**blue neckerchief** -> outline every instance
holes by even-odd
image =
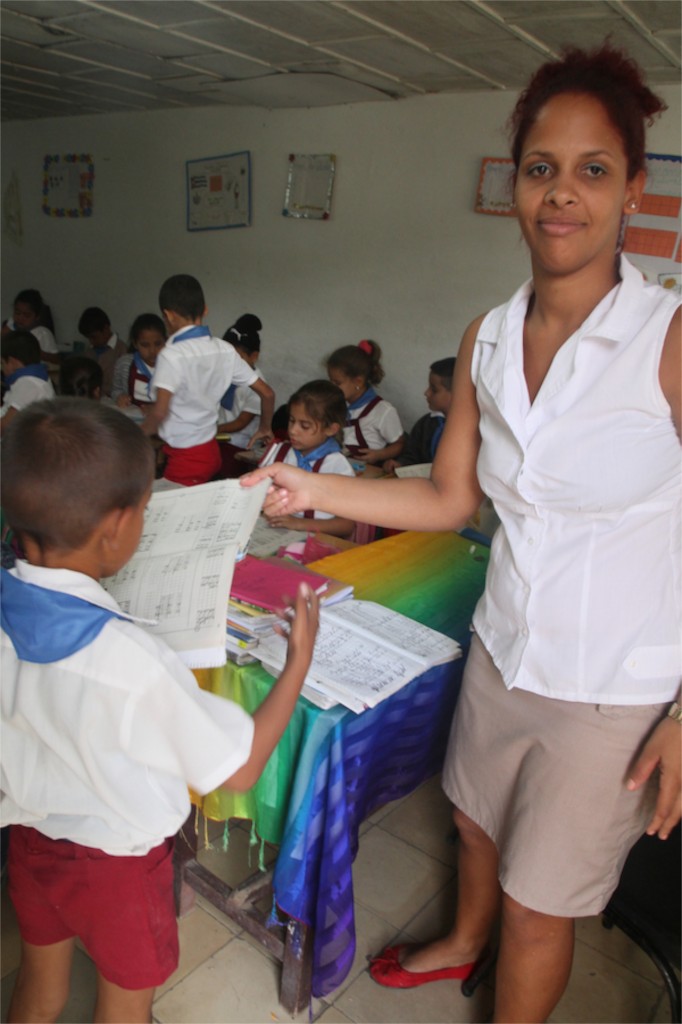
[[[12,373],[5,377],[5,382],[7,387],[11,387],[14,382],[20,378],[25,376],[37,378],[45,381],[49,380],[48,368],[41,363],[24,366],[19,368]]]
[[[431,455],[431,462],[433,460],[444,429],[445,421],[445,417],[440,417],[435,429],[434,434],[432,435],[430,447]]]
[[[10,638],[19,659],[29,662],[45,664],[64,659],[92,642],[111,618],[122,618],[113,611],[94,605],[83,599],[22,581],[6,570],[1,570],[2,598],[0,613],[2,628]]]
[[[373,387],[370,386],[361,396],[353,401],[348,403],[348,410],[354,410],[362,407],[376,397],[376,392]]]
[[[220,406],[227,410],[231,410],[232,408],[236,391],[237,385],[233,383],[228,388],[220,400]]]
[[[341,450],[338,442],[333,438],[329,438],[316,448],[306,454],[304,454],[293,448],[292,449],[296,457],[298,467],[307,472],[313,472],[313,467],[316,462],[332,452],[336,452]]]
[[[143,377],[150,381],[153,374],[152,368],[148,366],[141,356],[139,352],[136,351],[133,356],[133,361]]]
[[[147,397],[151,397],[150,389],[151,379],[154,371],[145,362],[142,358],[139,352],[136,351],[133,356],[133,361],[139,372],[147,380],[146,389]]]
[[[211,332],[208,327],[201,325],[196,325],[190,327],[181,329],[173,339],[173,344],[194,338],[211,337]]]

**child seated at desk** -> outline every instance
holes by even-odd
[[[313,473],[332,473],[345,476],[354,476],[353,468],[343,454],[337,437],[343,428],[347,416],[344,395],[337,386],[326,380],[315,380],[300,388],[289,400],[289,441],[274,443],[259,462],[260,467],[280,462],[298,467]],[[321,532],[340,537],[349,537],[356,524],[351,520],[321,512],[309,510],[304,513],[272,517],[269,524],[274,527],[311,532]]]
[[[103,376],[103,395],[110,397],[112,391],[114,367],[118,359],[126,353],[126,345],[112,329],[108,315],[100,307],[88,307],[82,312],[78,325],[78,330],[87,339],[89,346],[84,353],[86,357],[97,360],[102,368]]]
[[[98,362],[85,356],[75,355],[66,358],[61,364],[59,374],[59,394],[66,397],[80,397],[99,401],[102,396],[103,372]]]
[[[261,422],[251,441],[261,437],[270,440],[274,393],[253,368],[242,360],[233,347],[212,336],[209,328],[201,324],[206,308],[203,291],[199,282],[191,275],[175,275],[165,281],[160,291],[159,303],[170,337],[158,356],[150,389],[153,404],[142,425],[143,431],[149,435],[158,434],[165,443],[166,464],[163,478],[188,486],[204,483],[214,478],[221,469],[221,456],[216,436],[221,399],[232,383],[245,385],[253,389],[261,398]]]
[[[57,343],[53,331],[52,319],[39,291],[35,289],[24,289],[18,293],[14,300],[12,319],[7,321],[3,324],[2,331],[3,336],[13,331],[28,331],[36,337],[40,346],[42,362],[55,367],[59,364],[59,355]]]
[[[432,463],[444,428],[445,420],[452,398],[452,381],[456,359],[449,357],[431,363],[428,381],[428,385],[424,393],[430,411],[417,421],[408,435],[403,450],[398,458],[387,460],[382,467],[386,473],[394,473],[396,467]]]
[[[19,411],[32,403],[45,398],[54,398],[55,392],[47,370],[41,360],[41,351],[38,339],[31,333],[22,330],[5,333],[0,340],[0,359],[6,389],[0,411],[0,434],[2,434]]]
[[[133,323],[130,332],[130,352],[120,357],[115,364],[111,396],[120,409],[135,405],[143,409],[151,405],[150,385],[159,352],[166,345],[166,331],[162,319],[154,313],[146,313],[138,316]]]
[[[189,785],[202,795],[221,785],[243,792],[256,782],[291,716],[310,662],[318,621],[317,599],[306,586],[298,590],[291,618],[287,662],[271,692],[251,716],[235,703],[200,689],[193,675],[171,649],[136,623],[98,583],[124,566],[138,546],[153,477],[153,452],[140,429],[115,408],[75,398],[36,403],[16,416],[2,443],[2,506],[26,553],[11,572],[4,570],[1,632],[3,777],[2,825],[12,824],[8,876],[22,940],[22,957],[7,1019],[18,1021],[56,1020],[67,1000],[75,938],[81,938],[98,971],[97,1004],[91,1020],[149,1022],[154,991],[175,970],[178,960],[172,861],[173,837],[190,813]]]
[[[250,470],[252,466],[238,460],[237,455],[247,449],[260,424],[260,402],[257,394],[248,386],[231,386],[221,400],[221,407],[219,411],[219,435],[229,435],[229,441],[223,440],[221,444],[222,477],[237,477]],[[263,328],[260,319],[252,314],[244,314],[223,334],[223,340],[232,345],[243,360],[256,371],[260,355],[261,343],[259,331]],[[264,379],[258,369],[259,376]]]
[[[348,345],[335,350],[327,360],[327,371],[330,381],[340,388],[347,403],[347,416],[344,428],[344,446],[351,458],[370,464],[380,464],[388,459],[397,458],[403,449],[404,432],[397,412],[393,405],[378,395],[373,387],[384,378],[384,371],[381,365],[381,349],[375,341],[363,340],[356,346]]]

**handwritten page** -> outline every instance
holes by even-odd
[[[251,529],[259,513],[269,482],[247,489],[241,487],[238,480],[226,480],[193,487],[153,493],[146,511],[144,530],[135,556],[115,575],[102,583],[116,599],[123,610],[147,621],[145,628],[168,643],[190,667],[214,667],[225,663],[225,629],[228,598],[235,562],[245,550]]]
[[[395,467],[395,475],[400,478],[408,478],[412,477],[425,478],[429,478],[431,474],[432,463],[421,463],[412,465]]]
[[[331,609],[321,609],[320,624],[306,686],[335,700],[356,712],[371,707],[390,696],[430,667],[461,657],[460,645],[449,638],[398,613],[372,602],[349,600]],[[283,638],[275,635],[261,640],[254,654],[264,665],[281,671],[286,657],[286,643]]]

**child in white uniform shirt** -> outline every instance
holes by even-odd
[[[271,422],[274,405],[274,392],[236,352],[221,339],[212,337],[209,329],[201,324],[206,310],[201,284],[191,275],[176,275],[166,280],[160,291],[159,304],[170,335],[167,344],[158,356],[151,385],[151,396],[154,403],[142,426],[145,433],[159,435],[165,443],[164,450],[167,459],[164,478],[185,485],[199,484],[214,479],[222,466],[216,435],[221,400],[232,383],[250,386],[261,398],[261,423],[253,438],[271,438]]]
[[[222,470],[220,476],[232,478],[241,475],[252,467],[236,458],[237,454],[247,449],[260,424],[260,403],[258,395],[248,386],[230,387],[222,399],[219,414],[219,433],[229,435],[229,443],[224,440],[221,444]],[[249,364],[264,379],[257,366],[260,355],[261,341],[259,331],[263,328],[260,319],[252,314],[244,314],[223,334],[223,340],[232,345],[243,360]]]
[[[347,416],[344,428],[344,447],[352,458],[368,464],[382,464],[385,460],[398,458],[402,451],[404,442],[404,434],[398,413],[392,404],[379,396],[373,388],[384,378],[384,371],[381,365],[381,348],[375,341],[363,340],[356,346],[348,345],[335,350],[327,360],[327,369],[329,380],[340,388],[347,402]]]
[[[98,970],[98,997],[93,1020],[150,1021],[154,987],[164,982],[177,965],[178,952],[173,893],[172,838],[190,812],[188,785],[202,794],[224,784],[241,791],[253,786],[288,722],[309,664],[317,626],[317,602],[307,588],[296,596],[286,667],[253,718],[234,703],[200,689],[190,671],[164,643],[143,631],[98,583],[125,565],[138,545],[153,476],[153,451],[140,429],[116,409],[76,398],[37,403],[16,416],[3,441],[2,506],[27,555],[10,573],[3,569],[2,629],[0,633],[2,736],[2,825],[12,824],[8,876],[22,939],[22,959],[7,1019],[19,1021],[56,1020],[67,1000],[75,936],[82,939]]]
[[[44,318],[49,317],[50,324],[49,311],[44,303],[40,292],[36,289],[26,289],[19,292],[13,302],[13,318],[4,324],[2,331],[3,336],[11,331],[19,330],[31,332],[38,340],[40,347],[42,360],[48,365],[58,365],[59,361],[58,346],[52,330],[45,323]]]
[[[354,476],[353,468],[342,452],[338,439],[345,423],[346,409],[344,396],[338,387],[325,380],[315,380],[301,387],[289,400],[288,442],[274,443],[258,464],[263,467],[278,462],[299,467],[311,473],[332,473],[344,476]],[[318,511],[271,517],[270,526],[309,532],[324,532],[335,536],[349,537],[356,524],[351,520]]]
[[[41,361],[41,352],[39,342],[33,334],[26,331],[15,331],[4,335],[1,340],[1,363],[7,389],[0,410],[0,436],[4,432],[11,421],[18,412],[33,402],[47,398],[54,398],[55,393],[46,368]]]

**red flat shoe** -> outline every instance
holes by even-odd
[[[370,976],[378,983],[386,987],[399,988],[408,988],[417,987],[431,982],[443,980],[465,980],[469,978],[480,961],[473,962],[449,968],[445,968],[422,972],[412,972],[404,968],[399,960],[400,952],[410,947],[406,944],[400,944],[392,947],[388,947],[380,954],[370,959]]]

